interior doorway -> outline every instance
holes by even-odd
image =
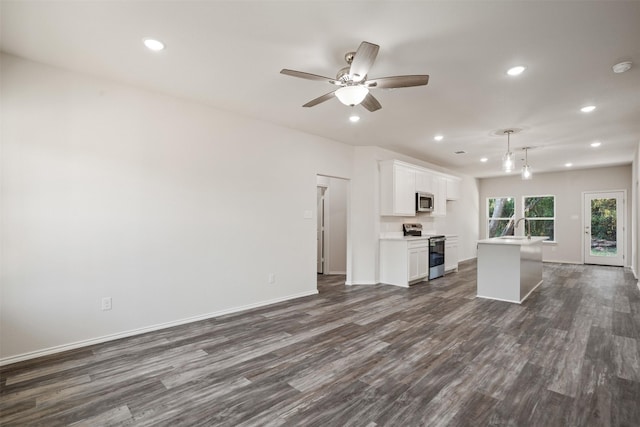
[[[625,226],[625,191],[598,192],[583,192],[584,230],[584,263],[617,266],[624,266],[625,248],[624,236]]]
[[[317,175],[317,190],[316,194],[317,200],[317,258],[318,292],[326,290],[324,285],[341,286],[345,284],[349,261],[347,248],[349,232],[348,209],[350,181],[346,179]]]

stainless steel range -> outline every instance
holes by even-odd
[[[443,276],[445,271],[445,246],[446,238],[443,234],[438,236],[433,236],[429,237],[429,280],[431,280]]]

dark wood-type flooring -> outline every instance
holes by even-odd
[[[460,272],[406,289],[384,285],[344,287],[344,276],[320,276],[318,295],[11,365],[1,369],[0,422],[2,426],[26,425],[147,426],[537,426],[640,426],[640,293],[631,274],[621,268],[595,266],[544,264],[544,284],[522,305],[475,298],[476,264],[472,261],[461,264]]]

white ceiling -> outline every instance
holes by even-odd
[[[511,137],[512,149],[535,146],[528,156],[534,172],[561,170],[568,161],[578,168],[630,163],[640,136],[640,1],[514,1],[430,2],[376,1],[89,1],[1,1],[1,50],[36,61],[136,85],[354,145],[378,145],[478,177],[500,176],[500,159],[506,148],[506,137],[492,135],[497,129],[517,128],[523,131]],[[368,78],[408,74],[430,74],[428,86],[374,91],[383,108],[371,114],[359,105],[355,109],[363,119],[355,125],[347,120],[353,109],[334,99],[311,108],[301,108],[304,103],[336,88],[326,83],[300,79],[278,74],[283,67],[331,77],[345,65],[344,53],[356,50],[363,39],[381,46]],[[167,48],[158,54],[147,50],[140,41],[147,36],[165,41]],[[633,60],[634,68],[623,74],[613,74],[611,66],[622,60]],[[516,78],[505,75],[506,68],[519,64],[528,66],[526,73]],[[580,106],[595,104],[598,110],[589,114],[579,112]],[[446,137],[441,143],[432,139],[438,132]],[[603,143],[597,150],[588,145],[597,140]],[[490,159],[485,164],[478,161],[484,155]]]

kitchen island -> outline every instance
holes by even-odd
[[[478,241],[477,270],[477,293],[478,297],[518,303],[522,303],[542,281],[542,243],[548,237],[502,236]]]

